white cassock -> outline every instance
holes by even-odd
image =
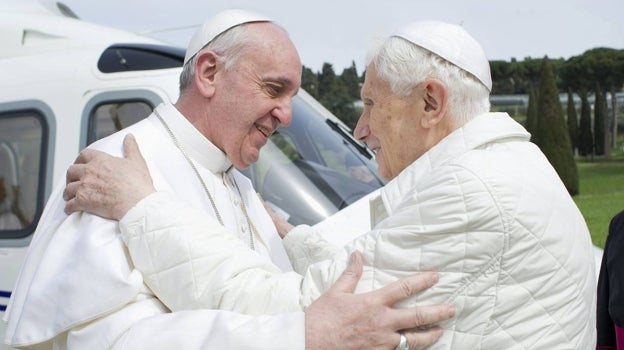
[[[55,190],[50,198],[28,251],[5,315],[7,323],[5,342],[15,347],[46,349],[283,349],[304,349],[304,312],[285,309],[283,314],[250,316],[225,311],[209,310],[188,310],[171,313],[164,302],[158,299],[144,283],[142,275],[134,268],[120,235],[117,222],[84,213],[64,214],[63,181]],[[238,249],[248,249],[252,235],[255,254],[248,254],[249,258],[266,261],[267,269],[276,269],[266,257],[285,272],[291,271],[291,266],[274,226],[248,179],[236,170],[230,170],[231,164],[224,154],[199,133],[171,104],[163,104],[156,108],[164,123],[154,114],[142,121],[91,146],[117,156],[122,156],[122,140],[129,132],[135,136],[158,191],[174,193],[187,203],[214,218],[215,212],[205,189],[211,194],[227,231],[240,239]],[[173,133],[184,151],[175,145],[169,131]],[[184,154],[191,158],[196,170],[192,168]],[[250,220],[244,214],[241,205],[245,205]],[[168,255],[164,246],[159,255]]]

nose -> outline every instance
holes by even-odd
[[[363,113],[358,120],[357,124],[354,131],[354,136],[357,140],[361,141],[365,141],[366,139],[370,134],[370,130],[369,125],[367,119]]]
[[[278,105],[272,111],[272,115],[278,122],[278,126],[285,127],[291,123],[292,119],[292,98],[289,96],[280,100]]]

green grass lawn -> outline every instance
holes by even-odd
[[[580,194],[574,197],[574,199],[585,219],[589,228],[594,244],[600,247],[604,247],[605,238],[608,232],[609,222],[613,216],[624,209],[624,154],[620,150],[609,159],[596,159],[592,161],[578,158],[577,163],[579,175],[580,189]]]

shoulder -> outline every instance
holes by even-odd
[[[143,145],[148,145],[153,140],[161,140],[160,135],[154,132],[157,130],[150,126],[154,125],[150,122],[149,117],[133,125],[123,129],[113,134],[96,141],[87,147],[94,149],[116,156],[123,156],[123,141],[126,135],[130,134],[134,135],[142,151],[144,149]]]
[[[618,238],[624,238],[624,211],[621,211],[612,218],[609,227],[609,239],[612,240]]]
[[[614,227],[615,228],[619,228],[621,229],[624,225],[624,210],[614,216],[611,220],[610,226]]]

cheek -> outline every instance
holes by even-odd
[[[377,159],[378,167],[378,175],[383,179],[387,181],[391,180],[392,178],[388,161],[389,160],[382,155]]]
[[[377,118],[373,121],[371,121],[370,128],[371,134],[375,136],[380,143],[383,148],[388,147],[392,145],[400,135],[400,129],[397,129],[393,123],[393,119],[390,117],[386,117],[384,118]]]
[[[370,115],[369,124],[369,128],[371,133],[377,137],[383,136],[388,125],[387,120],[387,118],[385,118],[381,115],[376,113]]]

